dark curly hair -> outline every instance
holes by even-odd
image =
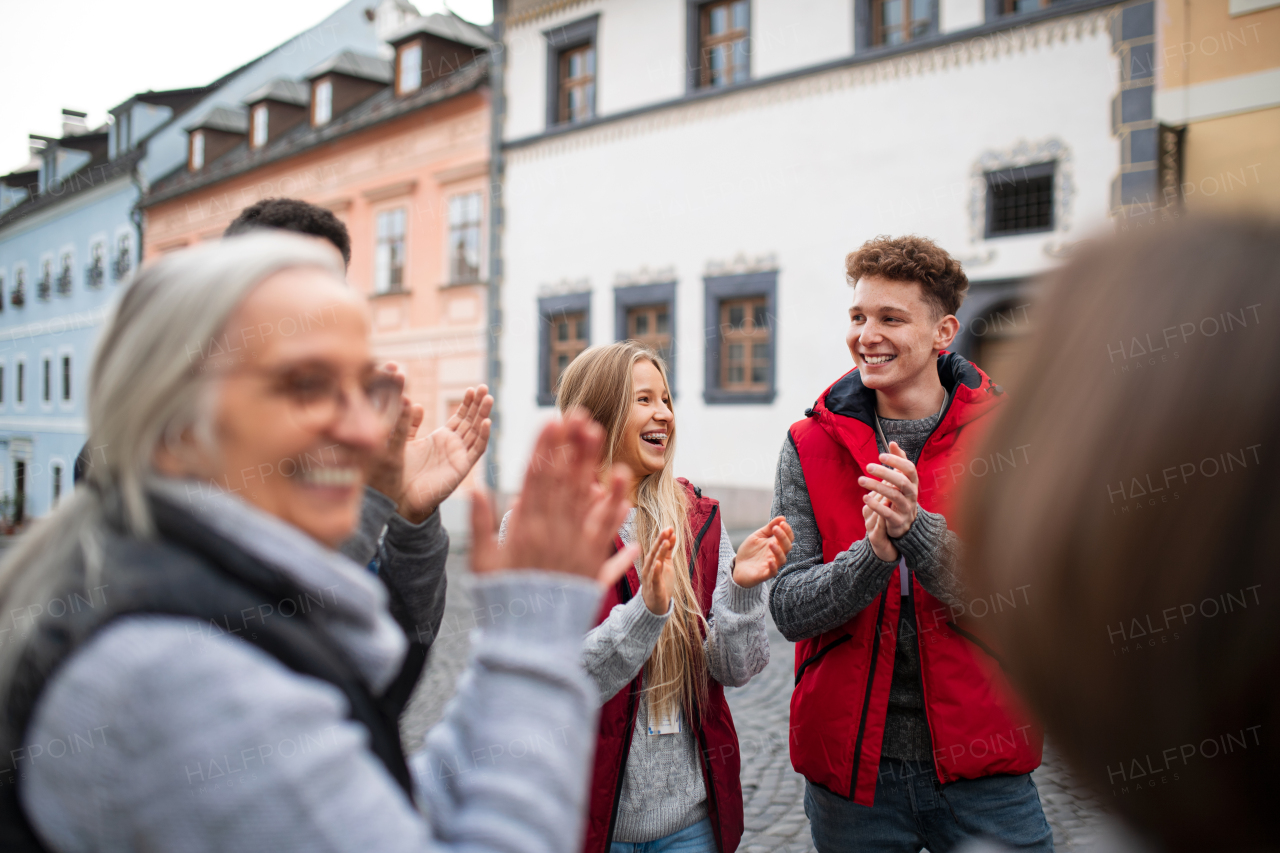
[[[329,210],[298,199],[280,198],[267,198],[246,207],[224,232],[224,237],[245,233],[258,228],[272,228],[297,232],[326,239],[338,249],[346,265],[350,263],[351,247],[349,234],[345,224]]]
[[[919,282],[922,287],[925,300],[934,310],[937,318],[956,313],[963,302],[969,283],[960,263],[929,239],[913,235],[894,238],[886,235],[880,235],[866,242],[857,250],[848,254],[845,262],[848,282],[854,286],[860,278],[871,276],[879,276],[890,280]]]

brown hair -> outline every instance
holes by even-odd
[[[894,238],[886,235],[880,235],[866,242],[855,251],[848,254],[845,262],[847,279],[850,285],[855,285],[859,279],[869,276],[879,276],[890,280],[918,282],[922,287],[924,298],[934,311],[937,319],[958,312],[970,284],[959,262],[929,239],[913,235]]]
[[[1027,463],[972,481],[960,524],[970,543],[968,574],[974,596],[989,597],[1021,588],[1020,604],[973,623],[993,632],[1006,652],[1005,666],[1080,776],[1101,792],[1104,802],[1175,851],[1271,846],[1280,754],[1280,622],[1275,531],[1280,530],[1280,405],[1280,342],[1272,306],[1280,289],[1280,227],[1256,220],[1204,219],[1100,241],[1050,276],[1038,316],[1052,319],[1027,339],[1007,403],[982,452],[986,456],[1013,447],[1025,448]]]
[[[641,479],[637,492],[636,539],[644,554],[662,529],[673,527],[677,535],[673,556],[675,581],[672,592],[675,606],[645,667],[645,687],[652,719],[681,706],[690,720],[695,702],[705,706],[708,673],[702,636],[703,616],[692,586],[687,551],[692,541],[684,489],[676,480],[671,463],[674,457],[676,432],[674,420],[668,428],[664,468]],[[670,389],[665,362],[654,350],[639,341],[630,340],[588,348],[575,358],[561,376],[556,402],[562,413],[581,406],[607,431],[602,471],[610,470],[630,417],[634,398],[633,377],[635,363],[648,360],[660,371],[664,387]]]

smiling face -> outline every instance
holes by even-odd
[[[213,424],[217,451],[212,470],[200,472],[256,507],[291,524],[334,548],[355,530],[363,494],[365,467],[389,436],[388,410],[379,413],[369,399],[387,399],[384,375],[377,372],[369,348],[365,307],[356,294],[327,272],[314,268],[293,268],[272,275],[255,288],[229,320],[223,334],[233,345],[242,345],[243,360],[227,366],[218,391]]]
[[[625,463],[633,473],[635,484],[647,476],[661,471],[667,465],[667,449],[674,436],[674,414],[670,407],[670,395],[661,373],[649,359],[641,359],[634,364],[632,374],[632,400],[629,418],[620,436],[614,455],[615,461]]]
[[[936,316],[937,312],[925,299],[922,285],[917,282],[891,280],[876,276],[860,278],[854,288],[853,304],[849,310],[850,323],[846,341],[865,386],[879,391],[908,386],[935,366],[937,355],[951,343],[959,325],[953,315]]]

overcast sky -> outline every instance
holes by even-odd
[[[108,110],[137,92],[204,85],[324,19],[343,4],[344,0],[218,0],[199,4],[182,0],[61,0],[49,4],[0,0],[0,32],[5,36],[0,55],[0,175],[26,163],[28,133],[60,136],[63,107],[87,112],[90,128],[104,123]],[[422,14],[444,10],[445,3],[461,16],[482,25],[492,21],[491,0],[413,0]]]

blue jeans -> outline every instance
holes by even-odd
[[[942,786],[930,762],[908,762],[882,758],[873,807],[862,806],[812,784],[806,784],[805,811],[810,821],[813,841],[818,853],[856,853],[871,852],[916,853],[926,846],[930,853],[945,853],[974,838],[992,838],[1010,849],[1053,853],[1053,836],[1045,818],[1037,790],[1029,775],[997,775],[974,780],[959,780]]]
[[[643,842],[611,842],[609,853],[715,853],[717,847],[711,821],[707,818],[689,827],[653,841]]]

